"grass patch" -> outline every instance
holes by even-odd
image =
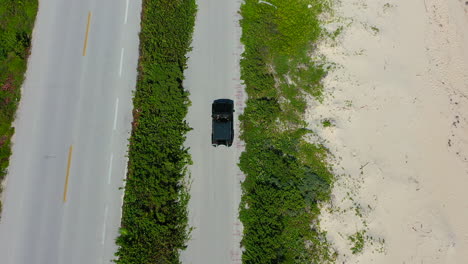
[[[356,232],[355,234],[348,236],[349,241],[352,243],[351,252],[354,254],[358,254],[362,252],[364,248],[365,242],[364,236],[365,232],[366,231],[359,231],[361,232]]]
[[[11,138],[14,133],[14,129],[11,125],[14,120],[19,100],[21,95],[20,88],[24,80],[31,42],[32,32],[38,8],[38,0],[32,0],[18,1],[10,0],[0,0],[0,182],[3,180],[7,173],[11,151]],[[0,203],[0,212],[1,210],[1,201]],[[0,193],[2,191],[0,185]]]
[[[369,27],[371,28],[371,30],[375,33],[373,34],[378,34],[380,31],[380,29],[374,26]]]
[[[326,119],[322,120],[322,125],[324,128],[329,127],[330,127],[334,126],[332,122],[333,121],[329,119]]]
[[[242,42],[246,46],[241,61],[241,77],[245,84],[248,95],[247,105],[241,119],[241,139],[245,141],[246,147],[240,158],[239,166],[247,177],[242,184],[242,196],[239,215],[244,227],[244,234],[241,244],[245,250],[242,257],[243,263],[327,263],[332,261],[336,255],[331,252],[325,238],[325,234],[319,231],[316,222],[320,212],[318,204],[329,199],[333,177],[325,161],[327,150],[322,146],[309,143],[306,139],[312,132],[307,127],[304,117],[307,94],[321,100],[323,92],[321,81],[326,73],[325,67],[311,59],[315,45],[322,33],[318,18],[325,8],[320,0],[269,0],[268,4],[254,0],[246,0],[241,7]]]
[[[184,119],[189,105],[188,94],[182,86],[187,59],[186,55],[190,47],[196,11],[196,0],[143,0],[137,86],[133,101],[134,105],[132,129],[129,148],[129,160],[120,233],[117,239],[118,249],[115,262],[123,264],[179,263],[179,251],[185,248],[189,233],[187,207],[189,196],[183,181],[187,167],[191,160],[187,149],[182,146],[190,129]]]

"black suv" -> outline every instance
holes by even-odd
[[[234,104],[233,100],[227,99],[218,99],[213,102],[212,107],[212,145],[216,147],[216,146],[221,145],[231,146],[233,141],[234,134],[233,125],[233,120]]]

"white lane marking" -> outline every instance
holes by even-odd
[[[106,225],[108,213],[108,207],[106,204],[104,215],[104,221],[103,225],[102,236],[101,242],[103,245],[105,241],[106,231]]]
[[[122,219],[122,215],[123,211],[122,211],[124,199],[125,191],[126,181],[128,170],[128,158],[126,158],[125,161],[125,173],[123,177],[123,187],[121,193],[121,204],[119,208],[120,210],[120,216]]]
[[[122,74],[123,62],[124,51],[124,48],[122,48],[121,51],[120,63],[119,72],[119,76],[123,75]]]
[[[113,153],[111,153],[109,166],[108,171],[108,184],[112,183],[111,182],[112,168],[113,157]]]
[[[114,117],[113,130],[116,130],[117,124],[118,108],[119,102],[119,98],[116,99],[115,110]]]
[[[130,0],[126,0],[126,6],[125,15],[125,19],[124,24],[127,24],[128,13],[129,1]]]

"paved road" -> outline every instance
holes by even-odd
[[[119,189],[123,184],[125,172],[127,141],[131,126],[131,92],[135,84],[141,0],[79,0],[41,0],[33,40],[33,46],[16,125],[12,158],[4,194],[4,205],[0,227],[0,264],[75,264],[109,263],[116,249],[114,241],[118,231],[122,193]],[[70,146],[73,146],[70,165],[66,202],[64,196],[68,158]],[[83,57],[84,42],[89,11],[91,13],[86,53]]]
[[[238,123],[238,114],[242,112],[243,98],[242,89],[239,84],[239,43],[240,33],[237,22],[240,3],[234,0],[198,0],[198,11],[191,53],[186,74],[185,86],[191,93],[190,98],[192,102],[187,119],[194,130],[188,134],[187,144],[191,149],[192,158],[194,163],[190,168],[192,183],[189,207],[190,223],[195,229],[192,234],[192,239],[188,244],[188,248],[182,255],[182,263],[205,264],[216,264],[239,263],[240,253],[239,245],[241,229],[240,223],[237,219],[238,206],[240,198],[240,178],[236,164],[242,147],[238,147],[239,141],[235,139],[233,146],[229,148],[222,146],[215,148],[211,146],[211,104],[215,99],[226,98],[235,100],[236,113],[235,119]]]

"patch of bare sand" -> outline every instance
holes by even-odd
[[[464,1],[424,0],[390,1],[349,0],[337,4],[333,22],[328,27],[345,27],[335,42],[322,43],[321,53],[337,67],[324,80],[326,95],[323,103],[311,102],[307,115],[311,128],[315,130],[334,156],[332,163],[337,176],[331,202],[322,208],[321,227],[339,253],[338,263],[468,263],[468,18],[468,4]],[[352,254],[349,236],[364,231],[364,246],[362,252]],[[325,118],[332,121],[333,127],[323,127],[322,122]]]

